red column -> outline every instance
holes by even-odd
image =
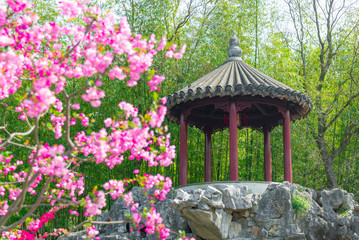
[[[229,116],[229,121],[230,151],[230,180],[233,181],[238,181],[238,150],[237,121],[237,117],[236,104],[234,103],[230,103]]]
[[[271,142],[270,131],[268,125],[264,125],[263,129],[264,135],[264,177],[265,181],[272,181],[272,176],[271,157]]]
[[[211,180],[211,136],[212,132],[210,128],[206,128],[205,131],[205,182],[210,182]]]
[[[181,113],[180,118],[180,156],[179,181],[179,185],[186,185],[187,183],[187,122],[183,113]]]
[[[284,181],[288,181],[292,183],[292,173],[291,154],[291,148],[290,129],[290,113],[288,109],[286,109],[285,112],[283,122],[283,140],[284,160]]]

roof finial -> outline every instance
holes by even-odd
[[[229,57],[227,61],[240,60],[241,60],[242,53],[242,49],[239,46],[239,40],[237,36],[236,37],[235,32],[233,29],[233,36],[231,38],[229,42],[229,47],[227,51],[227,53],[228,57]]]

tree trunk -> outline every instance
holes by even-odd
[[[325,140],[323,134],[322,136],[318,136],[316,139],[316,142],[320,151],[321,156],[324,164],[325,172],[327,179],[326,185],[328,189],[336,188],[338,187],[336,175],[335,175],[333,167],[333,160],[327,149]]]

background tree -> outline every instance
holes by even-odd
[[[321,159],[324,165],[326,178],[326,187],[331,188],[338,187],[337,177],[333,167],[335,159],[344,159],[339,157],[346,147],[350,146],[352,138],[359,132],[358,112],[353,109],[359,95],[359,89],[353,72],[358,63],[357,52],[358,18],[353,15],[357,10],[353,4],[349,3],[329,0],[324,2],[314,1],[287,1],[293,26],[295,31],[295,37],[293,41],[283,34],[284,39],[288,46],[295,51],[298,58],[299,83],[301,88],[312,97],[315,107],[309,121],[306,121],[307,125],[319,151]],[[338,130],[342,132],[341,136],[336,135]],[[357,156],[348,156],[349,159]],[[339,122],[346,121],[344,125]],[[351,113],[349,119],[347,113]]]

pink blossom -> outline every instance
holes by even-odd
[[[104,184],[103,187],[106,190],[110,190],[109,194],[111,195],[112,199],[116,199],[121,196],[124,192],[125,191],[124,186],[122,181],[110,180],[110,181]]]
[[[70,122],[70,125],[73,126],[76,124],[76,119],[74,118],[72,118]]]
[[[92,226],[87,228],[87,232],[88,236],[92,237],[98,235],[99,233],[99,231],[97,231],[95,226]]]
[[[84,6],[82,6],[79,2],[71,0],[61,0],[60,2],[60,6],[59,6],[62,11],[63,14],[70,17],[70,18],[74,18],[78,16],[82,11],[82,10],[86,10]]]
[[[81,124],[86,127],[88,126],[89,122],[89,118],[82,113],[80,113],[79,116],[81,120]]]
[[[165,36],[163,36],[161,40],[161,42],[158,47],[157,50],[160,51],[164,49],[167,43],[167,40]]]
[[[112,124],[112,119],[110,118],[108,118],[104,120],[105,125],[106,127],[110,127]]]
[[[138,109],[133,107],[133,105],[129,103],[123,101],[118,104],[119,105],[117,106],[126,112],[126,118],[127,120],[130,116],[134,117],[137,117]]]
[[[186,43],[185,45],[184,43],[181,49],[178,53],[175,53],[173,57],[176,59],[178,59],[182,58],[185,52],[186,47]]]
[[[9,199],[14,200],[16,200],[18,195],[20,194],[22,190],[18,188],[9,188]]]
[[[167,100],[167,99],[168,98],[165,97],[161,98],[161,104],[164,105],[166,104]]]
[[[78,104],[73,104],[72,103],[71,108],[75,110],[79,110],[80,108],[80,104],[76,103]]]
[[[9,205],[8,206],[8,201],[6,200],[2,202],[0,202],[0,216],[1,216],[5,215],[8,211]]]
[[[78,212],[73,210],[69,210],[69,213],[72,215],[79,216],[79,213]]]
[[[167,110],[168,109],[164,106],[162,106],[158,109],[158,113],[154,111],[150,111],[149,114],[151,117],[151,121],[148,123],[152,126],[150,127],[159,127],[163,124],[162,123],[164,120]]]
[[[152,91],[157,90],[157,85],[161,83],[165,78],[164,76],[154,75],[152,79],[148,82],[148,85],[151,86],[150,89]]]
[[[99,215],[102,213],[101,209],[106,206],[106,201],[105,194],[103,191],[99,191],[97,194],[96,198],[92,199],[89,198],[89,196],[87,196],[85,202],[85,206],[86,210],[85,211],[84,216],[88,216],[90,217],[95,215]]]
[[[29,223],[27,229],[33,232],[37,232],[41,227],[42,229],[43,223],[39,220],[41,219],[36,219],[36,220]]]
[[[34,93],[34,94],[30,99],[26,99],[23,101],[24,107],[28,110],[27,115],[32,118],[36,117],[48,109],[51,104],[55,103],[56,99],[54,96],[54,93],[47,88],[41,88],[41,89]]]
[[[26,8],[31,6],[29,5],[27,0],[7,0],[6,2],[11,9],[15,12],[16,12],[16,13],[24,10]]]
[[[132,216],[132,218],[136,226],[138,227],[140,223],[141,219],[141,215],[138,213],[134,213]]]
[[[63,104],[62,101],[61,101],[58,99],[56,99],[55,103],[55,107],[57,111],[62,112],[63,108]]]
[[[148,212],[145,223],[145,227],[146,227],[145,231],[150,234],[154,234],[156,231],[160,234],[160,238],[163,239],[167,239],[165,238],[169,237],[170,230],[164,227],[164,226],[162,223],[162,218],[161,218],[159,213],[157,213],[155,209],[153,209]]]
[[[126,207],[130,206],[130,204],[134,203],[133,201],[132,192],[131,192],[124,194],[123,198],[126,204]]]
[[[6,189],[2,186],[0,186],[0,196],[4,197],[5,195]]]
[[[5,35],[1,36],[0,37],[0,47],[5,47],[11,45],[12,45],[16,42],[13,39],[7,36],[3,36]]]
[[[116,65],[112,70],[110,70],[108,74],[109,74],[110,79],[112,79],[116,78],[120,80],[124,80],[127,76],[128,75],[123,74],[123,70]]]
[[[55,125],[55,138],[57,139],[61,137],[62,135],[62,126],[63,126],[66,119],[64,118],[66,117],[54,116],[56,115],[51,115],[50,119]]]
[[[92,107],[97,107],[101,105],[101,101],[98,99],[105,97],[105,92],[96,88],[92,87],[91,87],[85,91],[87,93],[82,95],[82,99],[86,101],[90,101]]]

